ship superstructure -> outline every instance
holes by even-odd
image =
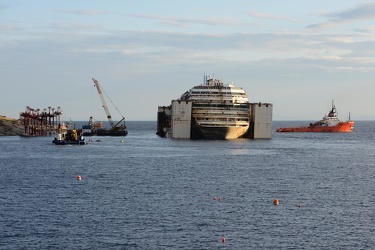
[[[214,79],[206,76],[205,80],[205,84],[193,87],[192,89],[181,96],[181,101],[192,101],[192,108],[193,128],[195,128],[193,131],[193,137],[199,137],[217,139],[233,139],[243,137],[250,125],[249,108],[249,104],[248,97],[245,91],[239,87],[235,87],[233,83],[223,84],[223,82],[218,79]]]
[[[193,88],[186,92],[177,100],[173,100],[171,106],[167,107],[159,107],[158,114],[158,129],[157,133],[161,136],[177,138],[190,138],[219,139],[233,139],[245,137],[250,138],[254,138],[255,113],[259,113],[258,116],[267,116],[266,122],[270,128],[265,130],[258,126],[258,134],[259,138],[271,138],[272,114],[272,104],[260,104],[262,103],[251,104],[244,89],[236,86],[232,83],[224,84],[221,80],[205,75],[203,84],[194,86]]]

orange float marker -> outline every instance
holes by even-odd
[[[221,240],[223,244],[224,243],[226,242],[226,238],[224,237],[223,236]]]
[[[214,197],[213,200],[216,200],[218,198]]]
[[[77,180],[81,180],[81,176],[79,174],[77,177]]]
[[[279,201],[276,197],[273,202],[274,205],[279,205]]]
[[[300,208],[303,206],[300,204],[298,204],[297,207]]]

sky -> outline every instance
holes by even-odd
[[[193,86],[202,84],[204,75],[213,75],[225,83],[232,82],[246,91],[250,102],[273,103],[273,120],[318,120],[328,113],[333,100],[341,120],[347,119],[349,112],[353,120],[375,120],[375,2],[359,0],[316,0],[312,1],[290,0],[200,0],[136,0],[107,1],[97,0],[37,0],[0,0],[0,115],[16,118],[29,106],[34,109],[55,108],[60,107],[64,113],[63,118],[78,121],[87,121],[92,114],[97,121],[106,121],[106,116],[92,78],[97,79],[106,93],[105,98],[114,121],[119,120],[122,114],[129,121],[156,121],[158,106],[167,106]]]

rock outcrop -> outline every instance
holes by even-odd
[[[19,119],[9,118],[4,116],[0,116],[0,136],[17,136],[15,135],[24,136],[31,136],[27,133],[26,132],[25,134],[24,127]]]

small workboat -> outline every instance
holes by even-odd
[[[59,124],[58,126],[56,135],[53,141],[51,142],[54,143],[56,145],[68,145],[66,144],[75,145],[86,145],[87,143],[83,137],[84,136],[77,131],[78,130],[72,129],[67,129],[65,125],[63,124]]]

